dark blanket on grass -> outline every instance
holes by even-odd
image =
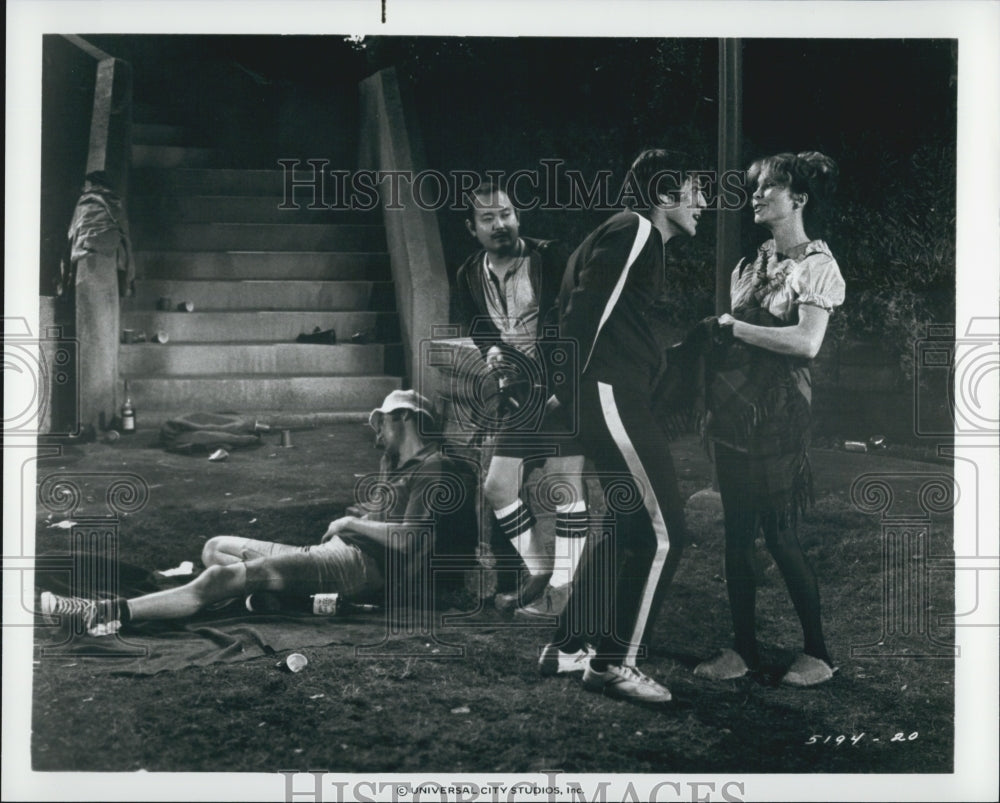
[[[376,645],[384,641],[388,630],[385,614],[377,612],[348,617],[320,617],[308,615],[261,614],[225,615],[221,612],[214,618],[209,617],[166,623],[144,623],[110,637],[94,637],[83,635],[67,638],[65,631],[56,628],[42,648],[43,656],[73,657],[87,662],[92,668],[105,670],[113,674],[150,675],[192,666],[239,662],[283,652],[335,645]]]
[[[386,653],[423,647],[430,639],[414,627],[406,628],[407,620],[390,623],[388,611],[381,609],[331,617],[286,612],[265,614],[246,612],[242,600],[237,600],[219,611],[207,611],[185,620],[146,622],[133,625],[113,636],[100,637],[71,633],[66,626],[39,626],[42,658],[69,657],[85,662],[92,668],[122,675],[150,675],[192,666],[239,662],[293,650],[340,645],[363,648],[382,644]],[[171,578],[120,562],[118,591],[127,596],[168,588],[187,581],[191,577]],[[66,583],[66,572],[46,571],[40,560],[35,580],[39,589],[65,594],[74,592]],[[457,609],[435,611],[432,617],[420,617],[424,627],[430,627],[439,639],[433,646],[440,650],[449,639],[441,638],[443,617],[459,613]]]

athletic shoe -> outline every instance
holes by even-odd
[[[46,591],[41,593],[41,614],[48,622],[53,624],[60,620],[67,619],[73,622],[79,622],[90,636],[108,636],[117,632],[122,625],[118,619],[101,621],[99,607],[96,601],[77,597],[63,596]]]
[[[782,684],[798,687],[811,687],[825,682],[831,679],[837,670],[831,667],[823,660],[803,653],[798,656],[782,679]]]
[[[699,664],[694,671],[695,676],[718,681],[732,680],[744,677],[750,670],[744,660],[738,653],[731,649],[723,649],[717,656],[710,660]]]
[[[602,692],[606,695],[635,702],[657,704],[669,702],[672,698],[670,691],[664,686],[650,678],[634,667],[629,666],[609,665],[605,671],[595,671],[588,660],[583,677],[583,686],[589,690]]]
[[[561,614],[567,603],[570,593],[570,584],[558,587],[547,586],[541,596],[534,602],[523,606],[514,611],[515,618],[537,621],[543,619],[550,621]]]
[[[551,573],[530,575],[521,585],[520,589],[510,592],[502,592],[495,595],[494,604],[497,610],[504,614],[512,614],[518,606],[529,604],[545,591],[551,577]]]
[[[547,677],[559,674],[582,672],[586,669],[588,660],[594,655],[594,650],[590,646],[572,653],[560,651],[554,644],[547,644],[543,649],[538,663],[540,674]]]

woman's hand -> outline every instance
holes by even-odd
[[[729,313],[725,313],[718,317],[718,324],[721,326],[727,326],[732,327],[736,323],[736,319]]]
[[[321,539],[320,543],[325,543],[333,537],[343,531],[351,529],[355,520],[355,516],[345,516],[331,522],[327,530]]]

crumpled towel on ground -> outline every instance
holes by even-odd
[[[43,627],[38,629],[42,660],[69,657],[93,669],[117,675],[146,676],[193,666],[240,662],[284,651],[339,645],[350,647],[381,644],[389,631],[385,612],[378,611],[353,616],[321,617],[308,614],[260,614],[226,615],[222,612],[185,621],[141,623],[113,636],[101,637],[80,636],[65,642],[65,631],[53,626],[49,637]],[[426,635],[407,636],[408,646],[423,647],[428,640]],[[450,641],[444,628],[436,628],[435,632],[445,643]],[[435,613],[437,625],[442,621],[436,617],[448,612]]]
[[[168,451],[181,453],[210,452],[220,449],[232,450],[241,447],[257,446],[261,443],[257,423],[254,419],[237,415],[205,412],[195,412],[169,419],[163,425],[160,432],[160,441]]]

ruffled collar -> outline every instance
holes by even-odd
[[[753,294],[759,304],[763,305],[768,297],[781,291],[785,285],[788,275],[801,260],[812,254],[832,255],[824,240],[813,240],[807,243],[801,257],[794,259],[777,252],[775,242],[772,238],[759,247],[753,279]]]
[[[758,250],[759,254],[764,257],[765,262],[770,262],[773,258],[780,262],[791,258],[777,251],[774,239],[770,239],[761,245]],[[832,257],[832,253],[824,240],[820,239],[815,239],[808,242],[802,256],[794,261],[799,261],[812,254],[822,254]]]

